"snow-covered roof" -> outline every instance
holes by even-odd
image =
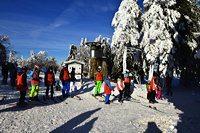
[[[70,61],[65,61],[64,64],[70,64],[75,63],[79,64],[84,65],[84,63],[80,61],[76,60],[68,60]]]

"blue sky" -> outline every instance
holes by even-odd
[[[54,56],[57,60],[60,63],[66,59],[68,55],[69,49],[70,44],[74,44],[79,45],[81,38],[88,38],[88,41],[92,41],[100,35],[111,38],[114,30],[111,24],[112,19],[120,4],[122,0],[1,0],[0,9],[0,34],[8,35],[10,37],[10,41],[12,45],[11,49],[18,51],[18,56],[23,56],[28,59],[30,50],[34,50],[36,54],[40,51],[47,51],[49,56]]]

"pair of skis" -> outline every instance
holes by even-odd
[[[96,96],[93,94],[91,94],[91,96],[100,102],[104,102],[105,96]],[[111,105],[112,103],[115,104],[121,104],[123,103],[118,103],[113,101],[115,100],[110,100]],[[115,99],[114,97],[113,99]]]

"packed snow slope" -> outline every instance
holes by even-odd
[[[199,107],[200,99],[200,93],[195,89],[190,90],[177,86],[173,88],[175,94],[171,97],[164,96],[164,99],[157,101],[160,103],[154,104],[149,104],[146,98],[146,89],[144,84],[140,85],[136,84],[132,94],[132,97],[136,100],[126,101],[121,104],[114,100],[114,102],[110,104],[105,104],[97,100],[91,96],[95,85],[93,80],[84,79],[83,84],[77,83],[78,87],[78,91],[71,94],[80,96],[82,100],[78,100],[77,98],[68,98],[64,101],[60,101],[61,91],[55,91],[55,97],[56,103],[51,100],[45,101],[49,104],[39,103],[35,104],[31,103],[25,107],[17,107],[12,105],[11,103],[16,103],[19,97],[19,92],[17,92],[8,85],[1,85],[0,89],[0,132],[5,133],[22,133],[27,132],[42,133],[46,133],[50,132],[55,133],[97,133],[142,133],[144,132],[149,133],[156,132],[174,133],[178,132],[185,133],[200,133],[200,126],[199,122],[200,118],[200,105]],[[43,101],[43,95],[45,95],[45,88],[43,84],[41,84],[39,95],[40,100]],[[118,91],[114,90],[114,95],[118,95]],[[6,100],[1,100],[5,96],[6,96]],[[111,96],[110,101],[115,97]],[[111,86],[115,86],[114,82]],[[103,93],[103,88],[101,88],[101,89]]]

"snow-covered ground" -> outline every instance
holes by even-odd
[[[48,104],[28,105],[27,107],[21,108],[9,105],[11,103],[15,103],[19,97],[19,93],[13,89],[8,85],[0,85],[0,98],[7,96],[6,100],[0,102],[0,132],[5,133],[22,133],[27,132],[42,133],[46,133],[50,132],[55,133],[89,133],[87,132],[96,133],[144,133],[142,132],[151,133],[163,132],[170,133],[180,132],[187,133],[200,133],[200,122],[199,124],[200,116],[200,92],[195,89],[188,89],[176,86],[174,88],[174,93],[173,97],[166,97],[162,100],[158,100],[159,104],[149,104],[145,97],[146,97],[146,90],[145,85],[137,85],[132,94],[132,97],[137,100],[130,101],[126,101],[122,104],[117,103],[117,100],[108,105],[100,102],[91,96],[95,85],[93,81],[85,79],[83,84],[78,83],[78,92],[73,94],[82,97],[82,100],[78,100],[74,98],[69,98],[64,101],[59,100],[58,97],[62,95],[60,91],[55,91],[55,98],[59,103],[55,103],[49,99]],[[39,95],[42,102],[42,96],[45,95],[45,88],[43,84],[41,84]],[[114,95],[118,94],[118,90],[114,90]],[[157,110],[148,107],[149,105],[156,108]],[[115,87],[115,82],[111,84]],[[112,95],[110,99],[114,98]],[[1,82],[1,75],[0,80]]]

